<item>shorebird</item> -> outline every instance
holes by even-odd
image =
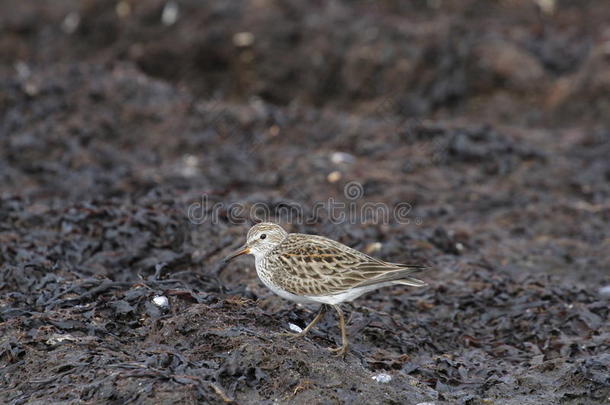
[[[338,315],[342,338],[342,346],[329,349],[342,357],[348,352],[349,343],[346,331],[344,314],[339,305],[344,302],[349,302],[372,290],[393,285],[404,285],[418,287],[424,287],[426,283],[410,276],[413,273],[422,270],[423,266],[391,263],[377,259],[323,236],[286,232],[280,225],[265,222],[255,225],[248,231],[246,243],[223,260],[227,261],[244,254],[254,255],[257,274],[265,286],[281,297],[299,303],[315,303],[322,304],[317,315],[301,332],[291,336],[300,337],[308,333],[323,316],[327,308],[332,305]]]

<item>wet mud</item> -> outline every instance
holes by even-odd
[[[446,1],[196,2],[12,1],[0,2],[0,402],[13,404],[56,403],[171,403],[602,404],[610,402],[610,60],[608,56],[610,9],[601,1]],[[266,207],[289,231],[322,234],[391,262],[416,262],[430,267],[418,276],[430,284],[424,288],[391,287],[369,294],[345,307],[353,350],[342,360],[326,350],[341,342],[335,314],[329,313],[307,337],[293,342],[280,335],[293,325],[304,327],[317,310],[281,300],[259,283],[251,257],[223,265],[220,260],[243,241],[257,207]],[[354,215],[367,203],[387,207],[387,218]],[[340,220],[325,208],[330,201],[343,204],[348,216]]]

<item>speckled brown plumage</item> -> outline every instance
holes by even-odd
[[[422,269],[418,266],[406,266],[388,263],[379,260],[327,238],[315,235],[295,234],[289,234],[276,248],[263,257],[260,263],[262,273],[276,286],[295,295],[312,296],[333,295],[354,288],[405,278],[413,272]]]
[[[343,345],[337,350],[341,355],[346,353],[348,345],[343,314],[338,305],[343,302],[352,300],[369,291],[390,285],[399,284],[420,287],[426,285],[423,281],[413,278],[411,274],[422,269],[422,266],[390,263],[372,257],[335,241],[321,236],[302,234],[288,234],[281,226],[270,223],[263,223],[253,226],[248,232],[246,244],[226,259],[228,260],[243,254],[254,254],[257,273],[263,283],[274,292],[284,298],[303,303],[322,303],[321,311],[299,336],[305,334],[321,318],[326,305],[332,305],[338,312],[343,340]]]

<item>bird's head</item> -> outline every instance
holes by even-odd
[[[257,257],[263,256],[272,250],[282,242],[287,237],[288,233],[279,225],[272,223],[265,222],[254,225],[248,232],[246,244],[241,247],[229,255],[223,260],[228,261],[238,256],[246,254],[251,254]]]

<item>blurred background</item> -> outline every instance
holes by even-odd
[[[263,329],[284,329],[286,318],[300,324],[312,314],[274,296],[261,286],[247,258],[222,270],[217,261],[242,242],[252,221],[248,208],[261,203],[274,210],[296,204],[310,215],[316,201],[348,201],[343,187],[351,181],[363,186],[357,203],[409,204],[408,221],[332,221],[323,215],[307,223],[276,218],[290,231],[322,234],[389,261],[425,263],[432,268],[424,277],[432,286],[420,292],[377,292],[361,304],[394,317],[352,313],[352,330],[362,370],[337,362],[337,375],[314,372],[282,375],[293,380],[266,385],[259,359],[242,353],[230,366],[220,353],[238,347],[245,332],[224,338],[229,344],[205,347],[216,363],[216,378],[206,378],[190,353],[180,352],[191,362],[185,371],[218,384],[229,396],[254,395],[260,400],[283,397],[282,386],[303,394],[302,402],[327,397],[328,389],[316,383],[332,378],[345,388],[345,372],[361,382],[369,398],[412,398],[458,401],[513,397],[519,403],[572,400],[604,401],[610,357],[598,358],[608,348],[608,304],[610,276],[610,8],[604,0],[429,0],[203,1],[0,0],[0,286],[3,321],[12,334],[0,343],[14,376],[5,380],[7,398],[61,398],[61,384],[35,394],[19,384],[29,379],[21,361],[42,365],[54,359],[26,348],[23,337],[47,341],[49,334],[75,331],[91,338],[94,323],[127,340],[145,339],[159,331],[158,317],[174,315],[172,322],[206,324],[212,300],[232,327],[234,319],[265,319]],[[402,379],[391,388],[373,387],[367,370],[394,370]],[[535,367],[554,360],[564,391],[544,391],[551,374]],[[319,334],[303,362],[327,361],[322,354],[327,332]],[[149,303],[154,294],[169,295],[173,313],[160,311]],[[27,322],[33,314],[53,314],[48,333]],[[137,387],[110,385],[115,399],[136,395]],[[102,401],[102,388],[67,397]],[[96,364],[114,364],[119,356],[109,346]],[[184,347],[202,345],[207,338],[191,330]],[[198,206],[211,220],[193,221],[186,213]],[[227,208],[237,202],[246,209],[237,222]],[[194,397],[219,394],[201,382]],[[76,303],[92,311],[88,317],[68,309]],[[531,380],[519,384],[507,377],[526,373]],[[180,395],[165,375],[166,395]],[[249,299],[244,310],[226,297]],[[261,339],[262,353],[277,344]],[[411,377],[424,381],[425,389],[409,383]],[[137,282],[147,285],[147,293],[138,294]],[[305,378],[315,386],[297,389]],[[67,328],[77,318],[84,326]],[[19,329],[7,322],[26,322]],[[340,402],[353,397],[337,393]]]

